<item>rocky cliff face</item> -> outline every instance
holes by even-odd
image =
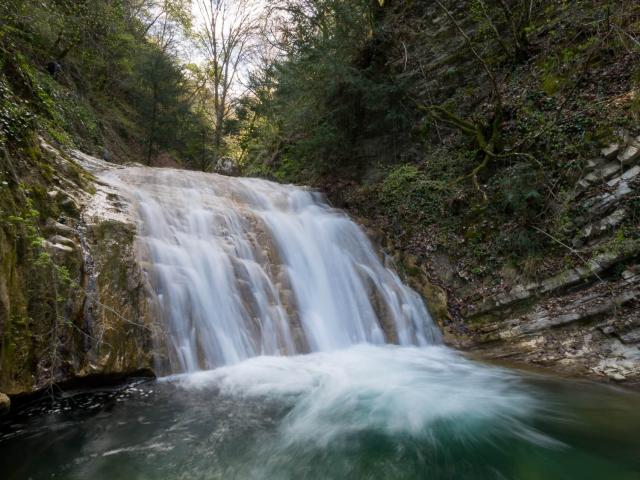
[[[640,292],[639,241],[634,238],[626,238],[617,227],[634,214],[640,185],[640,139],[623,135],[621,141],[602,150],[602,155],[588,164],[590,172],[577,183],[574,198],[580,205],[584,214],[573,219],[569,227],[573,233],[573,244],[564,246],[580,260],[576,267],[563,270],[539,282],[514,286],[506,291],[496,292],[462,310],[470,323],[470,337],[462,343],[490,358],[508,358],[551,367],[569,373],[603,377],[614,381],[640,385],[640,312],[637,305]]]
[[[483,358],[503,360],[545,367],[567,375],[584,376],[636,386],[640,385],[640,312],[638,300],[640,293],[640,243],[635,236],[626,237],[624,232],[636,227],[637,203],[640,186],[640,139],[622,134],[620,142],[603,149],[600,156],[589,163],[587,172],[577,183],[573,195],[581,213],[568,221],[566,232],[574,240],[569,244],[556,240],[573,261],[569,267],[557,262],[539,280],[529,281],[513,278],[505,271],[500,282],[488,287],[468,273],[468,267],[436,251],[427,256],[408,255],[402,246],[389,241],[386,246],[404,268],[410,281],[427,299],[434,315],[442,326],[449,344],[471,351]]]
[[[152,327],[142,272],[137,261],[134,241],[135,225],[127,213],[127,206],[117,193],[95,179],[84,167],[91,168],[91,158],[77,152],[67,155],[41,140],[33,149],[33,157],[24,159],[9,158],[8,152],[4,151],[3,213],[0,246],[2,261],[0,272],[0,391],[12,395],[42,390],[62,382],[79,381],[95,376],[119,376],[151,371]]]

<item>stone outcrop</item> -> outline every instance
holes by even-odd
[[[0,270],[0,294],[5,291],[0,310],[0,390],[10,395],[34,392],[67,382],[81,383],[83,379],[112,378],[134,374],[151,374],[153,327],[148,305],[145,279],[137,258],[135,242],[135,223],[129,215],[127,203],[112,189],[96,180],[87,170],[96,168],[102,163],[77,151],[67,155],[41,140],[40,149],[54,173],[47,181],[43,202],[52,206],[39,213],[53,215],[29,226],[34,247],[28,258],[21,259],[19,252],[7,269]],[[10,255],[13,249],[5,245]]]
[[[11,402],[9,397],[5,394],[0,392],[0,416],[1,416],[9,412],[11,406]]]
[[[637,387],[640,383],[640,242],[637,235],[637,201],[640,191],[640,138],[622,134],[619,142],[603,148],[599,157],[589,161],[569,198],[578,214],[568,219],[563,240],[551,239],[566,256],[561,259],[549,259],[544,275],[538,274],[536,280],[523,280],[516,268],[505,266],[489,280],[469,273],[469,265],[459,264],[456,259],[434,248],[408,254],[406,246],[374,229],[370,234],[381,241],[385,250],[390,252],[405,275],[406,281],[426,299],[431,314],[442,328],[445,342],[480,358],[547,368],[561,374],[586,377]]]
[[[574,233],[571,246],[565,245],[579,261],[575,267],[562,270],[541,281],[517,284],[491,295],[484,295],[479,299],[463,306],[460,315],[464,320],[465,329],[459,329],[449,336],[451,343],[467,349],[484,358],[500,359],[548,367],[562,373],[588,376],[631,385],[640,385],[640,269],[640,240],[624,237],[620,228],[635,210],[631,200],[640,192],[640,137],[623,136],[620,142],[603,148],[601,157],[589,162],[585,176],[577,182],[574,199],[585,213],[571,220],[569,231]]]
[[[231,176],[235,176],[239,174],[239,169],[235,162],[232,158],[228,157],[220,157],[212,167],[214,172],[224,175]]]
[[[550,367],[562,372],[580,375],[594,375],[619,381],[637,382],[640,377],[640,313],[636,307],[640,296],[640,270],[634,265],[623,272],[620,279],[597,280],[576,290],[539,299],[528,305],[519,305],[515,302],[508,308],[499,313],[493,312],[494,318],[470,319],[473,338],[468,347],[485,357],[515,360]]]
[[[128,201],[117,191],[99,181],[94,181],[95,192],[83,203],[80,230],[84,253],[84,269],[88,277],[84,310],[85,316],[92,327],[93,341],[82,368],[77,372],[81,375],[100,374],[127,374],[145,370],[150,373],[154,364],[152,354],[156,326],[152,318],[145,275],[138,260],[137,246],[135,241],[136,224],[130,213]],[[96,159],[76,151],[71,154],[78,163],[88,170],[95,172],[101,168],[86,162],[96,162]]]

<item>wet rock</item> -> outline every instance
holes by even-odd
[[[84,209],[82,216],[85,225],[84,242],[84,254],[89,277],[85,317],[89,316],[92,337],[101,340],[92,344],[87,359],[91,359],[91,369],[100,374],[120,374],[152,367],[152,353],[154,342],[150,316],[152,306],[148,300],[145,280],[141,265],[137,260],[138,256],[135,241],[136,225],[126,209],[115,208],[109,194],[111,189],[99,185],[95,194]]]
[[[214,166],[213,165],[214,172],[219,173],[225,175],[231,175],[229,176],[237,175],[238,171],[238,167],[233,159],[229,157],[222,157],[218,159],[218,160]]]
[[[57,243],[53,243],[46,240],[42,242],[42,245],[48,252],[53,254],[58,253],[74,253],[74,248],[70,246]]]
[[[0,392],[0,416],[8,413],[10,409],[11,403],[10,398],[5,394]]]
[[[451,317],[448,306],[448,297],[445,290],[438,286],[425,280],[423,283],[422,287],[419,291],[425,299],[430,313],[433,319],[441,326],[445,324],[447,320],[451,320]]]
[[[57,317],[50,314],[40,298],[51,293],[46,282],[51,281],[48,268],[46,276],[27,278],[24,272],[12,268],[17,280],[12,288],[0,274],[0,333],[6,335],[5,313],[15,298],[16,313],[21,314],[22,291],[26,297],[24,301],[39,302],[33,320],[15,316],[21,322],[12,324],[13,339],[41,336],[48,341],[52,318],[59,318],[58,335],[62,346],[58,352],[61,368],[52,373],[47,362],[51,355],[46,342],[19,341],[15,355],[4,357],[0,372],[0,389],[12,395],[36,391],[49,385],[52,378],[56,382],[74,381],[87,377],[106,377],[151,369],[154,340],[150,325],[152,305],[147,300],[144,277],[135,247],[135,223],[123,208],[118,209],[114,203],[118,198],[108,198],[114,189],[95,182],[89,183],[90,175],[66,156],[43,142],[43,147],[60,177],[51,181],[46,190],[49,199],[64,210],[60,219],[48,218],[42,230],[44,237],[42,246],[49,254],[49,261],[61,268],[54,271],[66,275],[57,284],[61,307]],[[93,162],[97,169],[103,162],[85,155],[84,160]],[[30,288],[20,288],[24,284]]]

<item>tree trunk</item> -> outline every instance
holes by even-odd
[[[153,147],[155,132],[155,128],[157,113],[157,85],[154,81],[153,94],[153,101],[152,114],[149,125],[149,136],[148,143],[146,164],[150,167],[153,153]]]

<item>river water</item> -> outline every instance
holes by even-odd
[[[477,364],[442,346],[414,347],[359,345],[336,351],[296,356],[258,357],[213,370],[180,375],[112,390],[70,393],[52,404],[47,400],[24,410],[0,428],[0,468],[3,480],[44,479],[292,479],[533,479],[628,480],[640,478],[640,397],[636,394],[603,386],[566,380],[558,380]]]
[[[199,173],[137,167],[110,171],[101,176],[129,196],[138,219],[141,258],[161,314],[159,321],[164,332],[159,345],[158,371],[166,375],[157,380],[133,383],[114,389],[65,393],[63,397],[26,406],[0,426],[0,467],[3,479],[53,478],[90,479],[640,479],[640,396],[610,387],[550,378],[474,362],[441,344],[440,336],[420,297],[405,285],[356,224],[312,191],[253,179],[235,179]]]

